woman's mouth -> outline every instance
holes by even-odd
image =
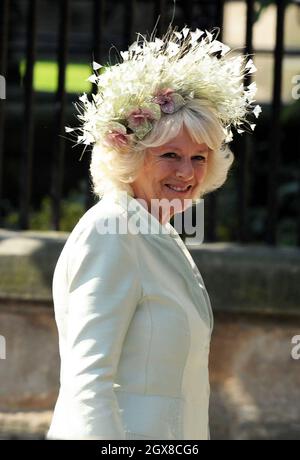
[[[189,191],[192,187],[192,185],[188,185],[184,187],[181,187],[170,184],[165,184],[165,186],[169,188],[171,190],[177,193],[182,194],[183,194]]]

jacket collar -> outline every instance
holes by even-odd
[[[128,220],[128,230],[134,233],[150,234],[152,236],[156,236],[166,238],[172,237],[175,238],[181,238],[174,227],[168,222],[162,225],[157,218],[148,211],[140,201],[125,191],[114,190],[109,192],[104,195],[103,199],[111,199],[122,207],[126,212]]]
[[[163,225],[136,199],[126,192],[115,190],[117,191],[108,192],[105,196],[118,204],[125,210],[128,221],[129,231],[135,233],[136,231],[156,237],[169,239],[176,247],[182,259],[186,279],[191,288],[191,291],[196,295],[195,300],[197,305],[197,293],[200,287],[201,292],[207,306],[207,311],[209,319],[210,330],[212,331],[213,327],[213,314],[209,297],[206,290],[201,274],[191,255],[175,228],[168,222]]]

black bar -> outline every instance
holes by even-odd
[[[220,32],[218,36],[218,40],[222,41],[223,33],[224,12],[224,0],[217,0],[216,5],[217,11],[216,22],[216,26],[220,28]]]
[[[95,62],[100,62],[102,58],[103,49],[102,48],[103,33],[105,21],[105,8],[106,4],[105,0],[94,0],[93,3],[93,54]]]
[[[103,55],[103,48],[102,44],[103,40],[103,34],[105,22],[105,8],[106,4],[105,0],[93,0],[93,37],[92,50],[93,60],[101,64],[102,59]],[[90,176],[88,175],[86,179],[86,186],[85,209],[88,210],[94,203],[95,199],[92,190],[92,185]],[[97,93],[98,87],[95,83],[92,86],[92,91],[95,95]]]
[[[0,77],[6,78],[7,62],[8,38],[9,14],[9,0],[3,0],[0,5]],[[6,99],[0,99],[0,204],[0,226],[3,226],[3,219],[5,212],[2,200],[3,200],[3,159],[5,127],[5,111]],[[6,92],[6,89],[3,90]]]
[[[217,224],[216,219],[217,210],[217,206],[216,191],[209,194],[208,194],[207,198],[204,198],[205,204],[205,221],[206,223],[205,228],[205,232],[207,236],[207,238],[205,235],[205,242],[212,242],[216,241],[217,236],[216,235],[216,228]]]
[[[296,243],[299,247],[300,245],[300,157],[298,157],[298,198],[297,203],[298,201],[297,218],[297,241]],[[300,150],[300,134],[298,131],[298,153]]]
[[[55,98],[57,119],[57,130],[55,133],[55,141],[56,147],[54,148],[52,176],[52,188],[51,192],[52,204],[52,225],[54,230],[59,230],[61,209],[62,189],[63,184],[65,143],[64,133],[65,119],[66,95],[65,86],[68,44],[70,13],[70,0],[65,0],[60,3],[60,20],[59,29],[58,52],[58,65],[59,69],[58,76],[58,86]]]
[[[123,32],[124,40],[124,49],[126,49],[134,40],[135,42],[135,33],[136,31],[134,30],[135,24],[136,8],[137,8],[136,4],[136,0],[125,0],[124,3],[124,34]]]
[[[206,199],[207,207],[207,212],[205,209],[205,220],[207,223],[206,227],[207,233],[207,238],[204,240],[212,242],[216,241],[217,237],[216,233],[217,223],[217,211],[218,207],[217,196],[217,190],[216,192],[210,193]],[[220,31],[218,36],[218,40],[222,41],[223,31],[224,7],[224,0],[217,0],[216,6],[217,8],[216,26],[220,28]]]
[[[240,149],[240,156],[237,185],[238,185],[237,203],[238,209],[238,234],[237,236],[239,241],[244,243],[249,242],[250,237],[248,217],[248,210],[250,190],[250,181],[251,179],[250,164],[251,155],[253,151],[253,140],[252,135],[245,135],[241,138]],[[253,51],[253,30],[255,9],[254,11],[255,4],[254,0],[247,0],[246,30],[245,45],[245,55],[252,55]],[[244,80],[244,87],[248,86],[251,82],[251,76],[247,75]]]
[[[217,221],[217,210],[218,206],[217,199],[217,192],[209,194],[206,200],[207,202],[207,218],[205,218],[207,222],[207,236],[206,241],[216,241],[217,237],[216,233]],[[216,26],[220,28],[220,31],[218,36],[218,40],[222,41],[223,31],[224,6],[224,0],[217,0],[217,11]]]
[[[20,229],[28,229],[29,223],[30,202],[32,182],[32,169],[33,155],[34,139],[33,141],[34,128],[33,99],[34,99],[33,78],[33,72],[35,60],[37,13],[37,0],[28,0],[27,5],[27,29],[26,52],[26,70],[24,82],[24,113],[23,136],[23,142],[21,148],[22,155],[21,160],[20,187],[20,202],[19,225]]]
[[[278,175],[280,158],[281,138],[281,125],[280,121],[281,103],[282,73],[282,64],[284,52],[284,23],[286,3],[284,0],[277,0],[276,42],[275,49],[274,75],[271,125],[270,130],[269,171],[270,171],[268,183],[268,211],[266,227],[266,243],[270,245],[275,245],[277,240],[276,235],[276,231],[278,216]]]
[[[187,26],[190,28],[193,17],[193,0],[186,0],[182,2],[183,16],[184,21]]]
[[[166,28],[167,24],[166,25],[167,15],[167,9],[166,0],[155,0],[154,3],[154,25],[157,21],[159,17],[159,21],[157,25],[157,36],[161,36],[166,32]]]

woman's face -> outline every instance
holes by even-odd
[[[136,198],[145,200],[151,210],[151,200],[156,199],[160,200],[165,199],[169,201],[176,199],[176,203],[181,203],[180,209],[174,209],[169,218],[176,212],[181,212],[186,208],[184,200],[195,198],[199,196],[198,191],[207,173],[209,150],[208,146],[204,143],[199,144],[193,141],[184,127],[183,127],[177,136],[167,143],[161,146],[147,149],[144,164],[136,180],[131,184]]]

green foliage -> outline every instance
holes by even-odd
[[[34,67],[34,83],[33,83],[35,91],[47,92],[51,93],[57,91],[58,79],[58,63],[54,61],[36,61]],[[92,70],[89,65],[82,63],[68,63],[66,69],[66,91],[69,93],[74,93],[89,92],[91,88],[91,83],[86,79],[92,74]],[[24,78],[26,69],[26,60],[24,59],[20,61],[20,74],[22,78]]]
[[[51,227],[51,202],[49,197],[44,197],[42,201],[40,209],[32,214],[30,218],[30,224],[29,226],[31,230],[49,230]]]
[[[82,194],[78,192],[73,191],[67,198],[62,200],[61,204],[61,208],[60,231],[71,232],[75,225],[85,212],[84,198]],[[43,199],[39,210],[34,212],[31,216],[30,221],[30,230],[47,230],[51,229],[51,217],[52,213],[51,204],[51,200],[49,196],[43,197]]]
[[[71,232],[74,227],[85,212],[84,196],[79,192],[73,192],[70,193],[68,197],[62,200],[61,205],[60,231]],[[29,219],[29,230],[46,231],[53,229],[52,222],[52,212],[51,199],[49,196],[45,196],[41,202],[40,208],[31,212]],[[6,216],[5,223],[5,227],[11,229],[18,229],[18,221],[19,217],[17,211],[12,211]]]
[[[284,125],[290,124],[299,126],[300,114],[300,99],[299,99],[294,102],[284,107],[282,111],[281,118],[282,121]]]

